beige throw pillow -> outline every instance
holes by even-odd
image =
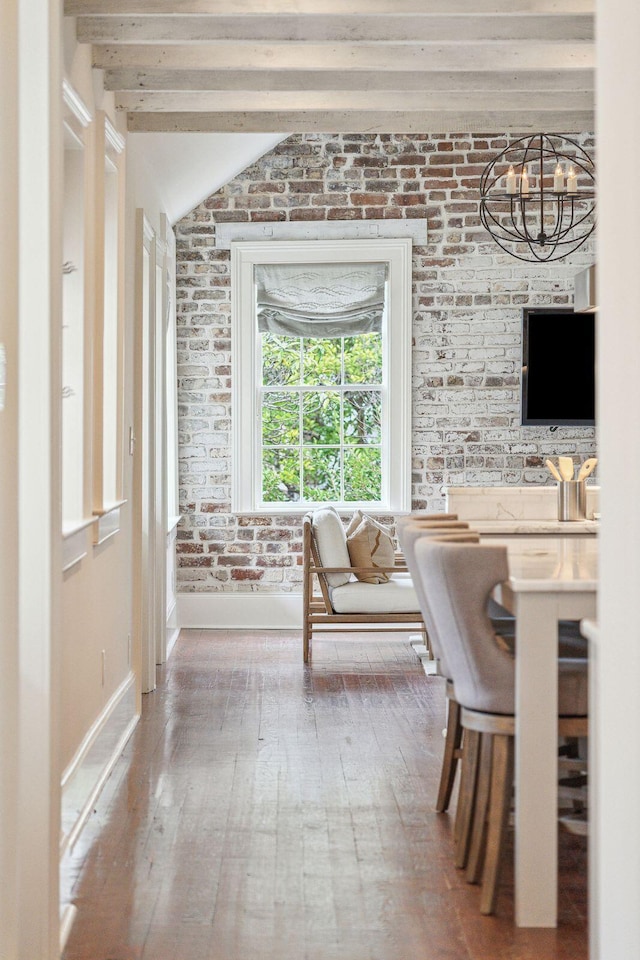
[[[379,523],[372,518],[362,514],[360,522],[352,532],[347,532],[347,545],[352,566],[365,568],[380,567],[392,567],[394,563],[395,548],[390,529]],[[356,574],[357,579],[365,583],[377,584],[388,582],[390,578],[387,573]]]

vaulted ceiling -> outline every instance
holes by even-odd
[[[78,41],[93,45],[93,66],[104,70],[105,88],[114,91],[117,107],[127,112],[130,131],[275,132],[424,132],[538,130],[559,132],[594,128],[594,0],[172,0],[65,0],[65,14],[76,17]]]

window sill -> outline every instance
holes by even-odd
[[[167,526],[167,534],[171,534],[175,530],[179,523],[181,519],[181,515],[170,517],[169,516]]]
[[[73,522],[63,526],[62,535],[63,542],[62,547],[62,569],[64,574],[78,564],[87,554],[89,550],[88,539],[88,531],[94,522],[94,518],[85,518],[85,519]]]
[[[94,510],[94,532],[93,547],[99,546],[117,534],[120,529],[120,508],[128,502],[125,498],[108,505],[99,510]]]

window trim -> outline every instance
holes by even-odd
[[[79,95],[65,78],[62,84],[62,124],[64,144],[63,182],[66,190],[68,153],[79,153],[83,179],[77,186],[82,208],[73,232],[78,261],[62,265],[62,272],[77,273],[82,286],[77,300],[80,305],[69,324],[68,293],[62,300],[61,385],[64,389],[68,370],[64,341],[64,331],[69,330],[68,336],[82,336],[75,375],[81,407],[77,420],[81,423],[79,431],[70,436],[65,424],[64,408],[61,412],[62,472],[62,536],[67,545],[65,549],[65,569],[73,565],[86,554],[84,532],[93,520],[90,507],[90,461],[91,439],[90,398],[89,394],[92,347],[90,317],[92,239],[90,233],[91,193],[93,185],[93,116]],[[63,260],[67,255],[68,207],[65,206],[63,221]],[[69,488],[76,493],[73,509],[69,510]]]
[[[309,509],[309,504],[288,502],[260,503],[257,498],[259,457],[257,367],[257,327],[255,311],[254,266],[265,263],[382,262],[387,265],[388,300],[385,351],[385,378],[389,391],[389,427],[384,442],[388,470],[383,480],[384,500],[370,508],[376,512],[407,512],[410,508],[411,453],[411,401],[412,241],[408,238],[386,239],[238,242],[231,243],[232,327],[232,464],[231,507],[233,513],[302,513]],[[334,504],[346,510],[357,507],[356,502]]]
[[[104,110],[97,113],[96,138],[95,216],[96,246],[95,301],[94,312],[93,401],[93,514],[96,519],[94,534],[94,546],[99,545],[119,530],[119,509],[124,503],[124,463],[123,448],[124,426],[124,341],[123,318],[124,262],[125,139],[117,132]],[[105,453],[105,427],[107,412],[106,368],[104,350],[108,337],[107,324],[110,320],[115,338],[111,369],[112,385],[111,394],[116,403],[108,410],[115,427],[110,453],[112,496],[105,495],[109,486]],[[108,249],[106,230],[110,217],[115,236],[115,259],[112,265],[115,273],[114,310],[110,318],[106,314],[105,287],[112,279],[107,270],[107,256],[114,251]],[[115,177],[112,203],[108,205],[107,176]]]

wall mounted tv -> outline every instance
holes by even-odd
[[[595,314],[562,309],[524,308],[523,312],[522,407],[522,425],[567,425],[590,426],[595,425]]]

